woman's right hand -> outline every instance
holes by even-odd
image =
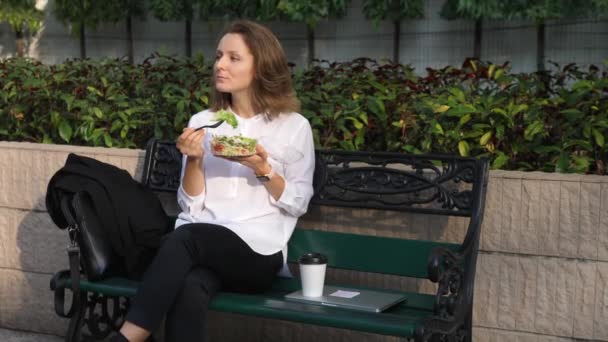
[[[182,154],[194,159],[201,159],[204,155],[204,150],[202,144],[205,134],[204,128],[196,132],[194,128],[187,127],[189,128],[184,128],[183,133],[177,138],[176,145],[178,149]]]

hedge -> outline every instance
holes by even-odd
[[[311,121],[317,147],[330,149],[454,153],[466,156],[490,156],[495,169],[606,174],[608,122],[608,77],[606,67],[592,66],[585,70],[572,63],[562,67],[556,65],[545,73],[512,73],[508,64],[498,65],[467,59],[461,67],[427,68],[425,76],[419,76],[407,65],[381,63],[363,58],[341,63],[318,62],[308,69],[294,72],[294,83],[302,105],[301,113]],[[210,92],[211,64],[202,58],[181,59],[155,54],[137,66],[120,59],[87,60],[69,60],[62,64],[45,65],[31,59],[15,58],[0,61],[0,140],[24,141],[63,144],[142,148],[150,137],[173,139],[178,135],[190,116],[208,106]]]

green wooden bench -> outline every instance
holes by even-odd
[[[380,313],[371,313],[285,301],[283,295],[300,288],[299,279],[277,278],[272,290],[258,295],[221,292],[210,303],[211,310],[306,323],[403,337],[417,341],[470,341],[475,272],[488,172],[487,159],[464,158],[446,155],[411,155],[407,154],[329,151],[317,151],[314,181],[315,193],[311,205],[332,206],[384,210],[407,211],[425,214],[469,217],[469,225],[462,243],[447,243],[332,232],[297,228],[289,243],[289,262],[295,262],[300,255],[312,251],[321,252],[329,256],[329,267],[357,271],[426,279],[437,283],[437,294],[407,293],[407,301]],[[80,280],[80,300],[73,301],[69,315],[70,322],[65,341],[79,341],[83,339],[81,331],[85,324],[94,338],[103,338],[120,325],[129,305],[129,298],[136,294],[137,283],[126,279],[113,278],[100,281]],[[151,141],[146,152],[143,184],[157,192],[175,192],[179,184],[181,157],[173,142]],[[70,271],[57,272],[51,281],[51,288],[57,296],[63,296],[65,289],[71,289]],[[58,314],[63,314],[63,308],[55,308]]]

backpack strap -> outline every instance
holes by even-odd
[[[81,306],[80,279],[80,249],[78,245],[77,238],[79,231],[79,227],[75,220],[70,207],[70,201],[73,196],[62,196],[60,205],[63,214],[68,224],[68,232],[70,240],[70,244],[67,248],[68,257],[69,257],[70,270],[71,286],[73,294],[72,304],[68,312],[66,314],[64,305],[65,297],[65,288],[61,286],[55,288],[54,295],[55,312],[61,317],[69,318],[73,316],[75,310]]]

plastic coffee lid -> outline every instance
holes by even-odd
[[[328,260],[327,256],[324,255],[319,253],[308,253],[301,256],[300,255],[299,262],[301,264],[327,264]]]

